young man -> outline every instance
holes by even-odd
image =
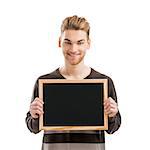
[[[48,74],[39,77],[36,82],[31,103],[29,112],[27,113],[26,122],[28,128],[31,132],[35,133],[39,133],[39,118],[43,113],[43,104],[42,100],[37,97],[39,97],[38,92],[38,79],[65,79],[69,80],[92,79],[108,79],[108,99],[105,99],[104,104],[104,108],[105,112],[108,116],[108,129],[106,132],[110,134],[114,133],[120,127],[121,121],[121,117],[118,108],[117,103],[117,99],[114,85],[112,79],[107,76],[96,71],[92,68],[84,64],[84,57],[87,51],[90,47],[90,42],[89,33],[90,29],[89,24],[85,18],[80,17],[76,16],[68,17],[63,21],[61,27],[61,35],[59,39],[59,45],[62,49],[64,57],[64,66],[56,69],[56,70]],[[44,131],[43,141],[42,148],[44,150],[105,150],[105,138],[104,131],[91,131],[87,130],[85,131],[81,131],[75,130],[77,131]]]

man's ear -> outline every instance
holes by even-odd
[[[88,49],[90,49],[91,41],[89,38],[87,42],[88,42]]]
[[[58,46],[59,47],[61,47],[61,37],[59,37]]]

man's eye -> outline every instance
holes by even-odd
[[[71,45],[71,42],[64,42],[65,44],[70,45]]]
[[[79,42],[76,44],[80,45],[84,44],[84,42]]]

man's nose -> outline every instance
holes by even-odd
[[[76,51],[78,47],[76,43],[73,43],[71,46],[70,50],[73,52],[75,52]]]

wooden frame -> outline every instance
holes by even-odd
[[[46,96],[44,98],[44,94],[46,90],[46,86],[51,88],[50,86],[54,85],[58,87],[63,87],[59,85],[67,85],[72,87],[76,87],[73,85],[80,84],[82,86],[86,84],[89,85],[94,85],[97,89],[97,85],[102,85],[102,88],[98,90],[100,91],[101,89],[102,91],[100,94],[102,93],[102,97],[101,104],[102,104],[101,108],[103,108],[102,117],[101,117],[103,121],[101,121],[100,124],[102,123],[102,125],[85,125],[74,125],[68,124],[70,125],[63,124],[61,121],[61,125],[53,125],[55,124],[49,125],[45,125],[47,124],[43,122],[46,120],[47,120],[45,116],[47,115],[46,112],[39,118],[39,129],[42,130],[107,130],[108,128],[108,118],[106,114],[104,112],[103,102],[108,96],[108,83],[107,79],[91,79],[75,80],[57,79],[39,79],[39,98],[43,100],[44,102],[43,109],[45,109],[46,111],[46,106],[45,102]],[[90,93],[92,90],[95,91],[95,90],[92,89],[86,93]],[[77,93],[76,95],[81,95],[81,93],[79,94]],[[48,114],[54,114],[54,112],[50,113]],[[89,89],[93,86],[89,86]],[[56,112],[59,112],[59,110],[56,110]],[[97,110],[99,111],[100,106]],[[48,108],[47,110],[50,111]],[[62,88],[65,89],[65,88],[66,87]],[[49,94],[49,93],[50,92],[46,93]],[[59,95],[59,94],[60,93],[56,94]],[[61,105],[63,105],[62,102]],[[90,103],[87,104],[90,105]],[[98,115],[100,115],[99,112]],[[85,85],[84,88],[86,87]],[[50,102],[49,100],[48,103]],[[85,108],[86,104],[84,107]],[[52,106],[51,109],[53,108]],[[71,107],[66,107],[69,108]],[[74,116],[76,115],[71,115]],[[85,119],[80,119],[83,120]],[[98,121],[100,120],[99,118]],[[69,89],[71,89],[70,87]],[[65,108],[64,110],[66,110]],[[89,108],[88,110],[90,110]],[[82,88],[83,90],[83,87]],[[60,108],[60,105],[59,106]],[[93,111],[92,112],[93,114]]]

